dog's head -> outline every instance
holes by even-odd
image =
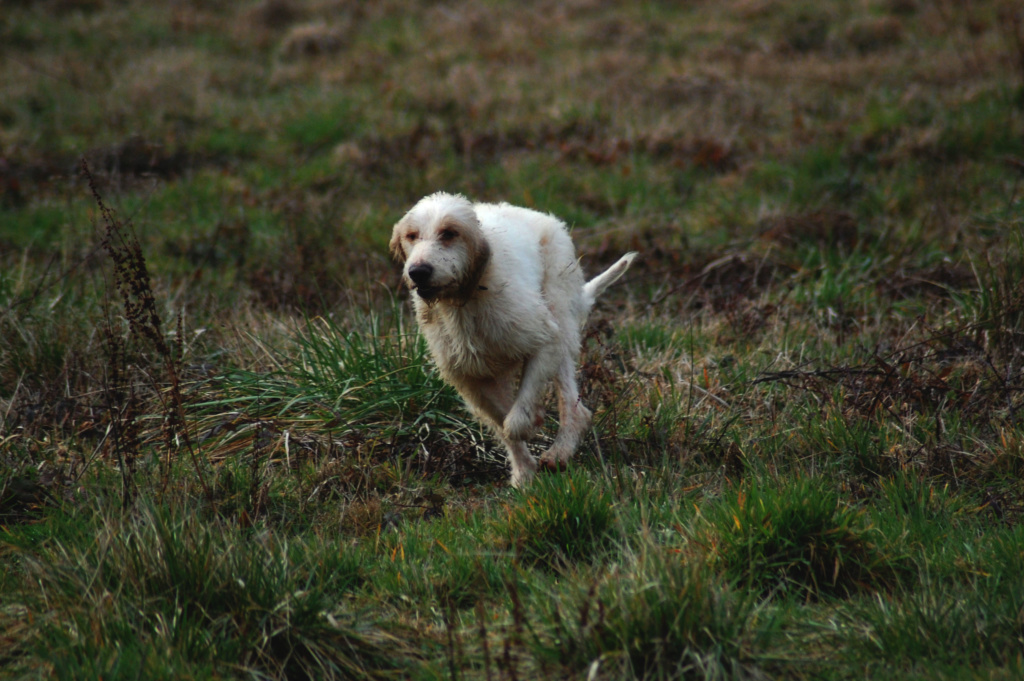
[[[465,303],[478,289],[479,283],[490,257],[490,251],[472,204],[462,196],[438,192],[422,199],[394,226],[390,245],[391,255],[404,264],[402,280],[427,303],[442,301]]]

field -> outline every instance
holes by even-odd
[[[728,0],[724,2],[284,0],[152,3],[139,0],[11,0],[0,11],[0,677],[85,679],[1018,679],[1024,672],[1024,10],[1012,0]],[[419,197],[440,189],[550,211],[569,223],[585,270],[595,274],[630,249],[642,255],[599,303],[587,327],[579,378],[596,423],[569,471],[511,490],[504,455],[433,370],[387,247],[391,227]]]

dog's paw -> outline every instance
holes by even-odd
[[[536,412],[520,408],[513,408],[505,418],[503,426],[505,435],[509,440],[518,441],[529,440],[535,432],[537,427],[536,422]]]
[[[564,439],[561,440],[557,438],[551,447],[540,456],[541,460],[556,463],[564,467],[572,457],[576,449],[576,442],[567,443]]]
[[[511,479],[511,485],[517,489],[522,489],[529,485],[534,478],[538,468],[538,462],[531,457],[529,461],[524,464],[517,465],[513,463]]]
[[[538,470],[542,472],[550,472],[557,473],[562,472],[568,469],[568,460],[556,459],[549,458],[545,455],[538,460]]]

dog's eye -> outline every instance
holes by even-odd
[[[414,232],[410,232],[405,235],[405,239],[410,242],[416,241],[418,238],[418,233]]]
[[[443,241],[450,241],[458,236],[458,232],[452,229],[445,229],[440,232],[440,239]]]

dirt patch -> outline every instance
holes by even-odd
[[[746,253],[729,253],[710,260],[693,259],[681,272],[672,276],[684,278],[681,283],[662,293],[652,301],[652,305],[660,304],[673,295],[689,295],[691,300],[690,307],[698,309],[709,309],[715,311],[733,311],[740,301],[756,298],[782,278],[789,270],[784,266],[772,260]]]
[[[736,150],[729,141],[709,138],[672,139],[650,136],[628,138],[616,135],[608,128],[598,124],[574,122],[558,126],[545,126],[499,130],[463,124],[452,112],[445,110],[441,117],[449,119],[441,125],[422,121],[410,131],[400,135],[371,137],[354,144],[346,143],[346,157],[365,173],[371,175],[389,175],[396,164],[423,167],[448,150],[468,162],[490,162],[506,154],[522,151],[546,151],[555,154],[562,160],[602,167],[623,163],[638,153],[669,162],[678,169],[694,168],[719,173],[735,169],[738,163]]]
[[[154,143],[140,136],[133,136],[122,142],[111,146],[95,148],[86,153],[85,157],[93,171],[116,176],[155,176],[164,179],[178,176],[192,165],[192,156],[181,149],[170,149],[162,145]]]
[[[913,269],[901,269],[877,282],[880,293],[896,299],[911,299],[920,297],[949,298],[955,293],[978,287],[977,277],[969,266],[961,263],[943,263],[923,268]]]
[[[862,237],[857,221],[853,215],[845,211],[819,210],[800,214],[774,216],[762,220],[758,227],[758,233],[762,238],[790,246],[808,244],[826,248],[841,246],[847,249],[852,249],[860,243]]]
[[[129,182],[153,178],[168,180],[176,178],[190,171],[205,167],[225,167],[237,161],[210,154],[191,152],[182,147],[172,148],[140,136],[133,136],[119,143],[93,148],[80,155],[55,153],[28,149],[6,157],[0,157],[0,205],[19,207],[39,193],[78,177],[81,160],[86,159],[100,185],[112,182]]]

